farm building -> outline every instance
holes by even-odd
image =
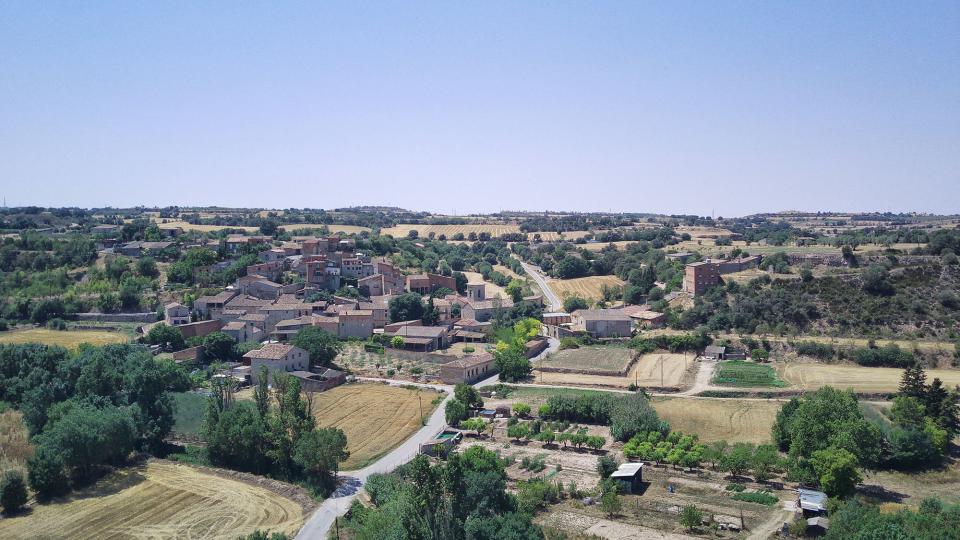
[[[625,493],[634,493],[638,491],[641,486],[642,480],[642,473],[643,463],[625,463],[620,465],[616,471],[611,474],[611,478],[618,482],[622,486]]]
[[[463,383],[470,384],[476,381],[490,376],[496,373],[493,356],[489,353],[480,353],[482,354],[471,355],[456,359],[449,362],[445,363],[440,366],[440,377],[443,382],[447,384],[458,384]]]
[[[719,265],[715,263],[705,262],[697,262],[685,266],[685,272],[683,282],[683,291],[691,294],[697,296],[704,294],[708,289],[720,284],[720,276]]]
[[[585,332],[596,338],[606,338],[627,337],[631,335],[632,319],[619,310],[609,309],[583,309],[572,313],[572,330]]]
[[[261,349],[252,350],[243,355],[243,363],[250,366],[252,374],[252,382],[256,385],[260,366],[266,366],[272,381],[272,374],[279,371],[288,372],[306,370],[309,364],[309,355],[305,350],[291,345],[276,343],[265,344]]]
[[[716,360],[721,360],[725,359],[726,347],[720,346],[716,346],[712,345],[706,347],[702,355],[704,358]]]
[[[797,502],[797,507],[805,513],[818,514],[827,512],[826,504],[828,497],[825,493],[820,491],[802,488],[797,488],[798,497]]]
[[[563,312],[552,312],[548,313],[543,313],[543,324],[550,325],[559,326],[559,325],[571,322],[571,318],[570,314]]]
[[[402,326],[391,332],[385,330],[385,334],[392,337],[399,336],[403,338],[404,342],[403,349],[428,352],[438,349],[449,347],[449,339],[447,327],[429,327],[408,325]]]
[[[164,321],[169,326],[176,326],[190,323],[190,309],[178,302],[173,302],[166,305],[164,309]]]
[[[327,368],[320,373],[316,373],[300,370],[291,372],[291,374],[299,380],[302,390],[310,392],[321,392],[340,385],[346,383],[346,376],[342,371]]]

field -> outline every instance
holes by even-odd
[[[638,242],[635,241],[617,241],[613,242],[594,242],[581,245],[588,250],[593,251],[600,251],[606,248],[612,244],[617,250],[621,250],[625,249],[628,245],[633,244]]]
[[[777,372],[780,378],[790,384],[805,390],[814,390],[827,385],[843,389],[852,388],[859,393],[880,393],[897,391],[904,370],[895,368],[865,367],[850,365],[836,365],[812,363],[791,362],[777,365]],[[926,370],[928,382],[940,377],[946,387],[951,388],[960,383],[960,370],[938,369]]]
[[[257,529],[295,534],[306,518],[300,504],[264,488],[206,473],[188,466],[162,462],[150,462],[145,465],[120,470],[92,486],[50,503],[35,506],[29,514],[11,519],[0,520],[0,538],[217,538],[232,539],[249,534]]]
[[[399,224],[393,227],[381,229],[381,234],[389,234],[396,238],[406,237],[411,230],[417,230],[420,237],[426,238],[432,232],[438,237],[443,233],[448,240],[458,233],[462,233],[465,238],[472,232],[478,234],[485,232],[495,238],[503,234],[520,232],[519,226],[515,224],[474,224],[452,225],[410,224]]]
[[[0,414],[0,471],[15,469],[20,470],[26,477],[26,461],[33,453],[33,448],[29,441],[27,429],[23,422],[21,412],[10,410]]]
[[[768,335],[752,335],[751,337],[758,340],[763,339],[773,342],[788,342],[811,341],[839,346],[858,347],[867,347],[871,340],[867,338],[856,338],[813,336],[784,337]],[[881,347],[890,344],[895,344],[902,348],[910,350],[916,348],[920,350],[929,351],[947,352],[952,353],[955,349],[954,343],[949,341],[934,341],[878,338],[873,340],[877,346]],[[740,336],[736,334],[719,334],[718,338],[730,340],[739,340]],[[656,333],[672,333],[672,330],[665,329],[652,331]]]
[[[548,285],[561,299],[572,295],[577,295],[585,299],[592,300],[597,300],[602,298],[602,294],[601,290],[604,285],[609,286],[621,286],[625,283],[616,276],[591,276],[579,278],[561,280],[559,279],[552,279],[547,281]]]
[[[695,433],[704,441],[726,440],[730,442],[741,442],[764,443],[770,440],[771,428],[782,403],[772,400],[695,399],[691,398],[655,397],[651,402],[661,418],[668,421],[672,429],[688,433]]]
[[[328,391],[315,394],[313,401],[313,412],[319,427],[338,427],[346,433],[350,458],[340,466],[342,470],[353,470],[361,468],[376,460],[421,428],[420,406],[422,402],[424,418],[433,411],[432,401],[439,395],[431,390],[414,390],[377,384],[351,384],[337,387]]]
[[[129,340],[124,334],[110,331],[90,330],[70,330],[62,331],[43,328],[30,328],[32,329],[10,331],[0,333],[0,344],[42,343],[48,345],[58,345],[70,349],[74,349],[82,343],[87,343],[97,346],[116,343],[125,343]]]
[[[168,219],[164,222],[158,218],[152,218],[160,229],[173,229],[180,228],[186,231],[209,232],[214,232],[226,229],[231,229],[242,230],[248,233],[258,233],[259,227],[217,225],[211,225],[191,224],[185,221]]]
[[[726,361],[717,363],[715,378],[712,383],[723,386],[746,387],[782,387],[785,383],[777,379],[775,370],[771,366],[744,361]]]
[[[574,349],[567,349],[556,352],[541,364],[544,367],[560,368],[586,372],[597,371],[621,371],[627,366],[632,356],[632,351],[625,347],[597,346],[587,346]]]
[[[364,232],[368,232],[372,229],[368,227],[351,225],[331,224],[326,225],[322,224],[294,223],[296,224],[283,224],[278,227],[290,231],[298,229],[317,229],[326,226],[331,234],[341,233],[348,234],[358,234]]]
[[[536,381],[544,384],[565,385],[573,385],[604,386],[618,388],[626,388],[633,383],[640,387],[677,388],[681,385],[687,364],[683,354],[661,353],[650,353],[642,356],[625,376],[598,375],[575,373],[535,372]],[[691,368],[694,363],[690,357]]]

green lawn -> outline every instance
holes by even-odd
[[[722,386],[747,387],[783,387],[787,384],[778,379],[774,370],[771,366],[745,361],[728,361],[718,363],[713,383]]]
[[[177,434],[190,435],[198,435],[201,429],[207,405],[208,398],[200,394],[192,392],[171,393],[175,409],[174,416],[175,423],[172,431]]]

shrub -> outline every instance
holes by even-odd
[[[746,487],[745,485],[738,483],[732,483],[727,485],[725,489],[728,491],[731,491],[739,493],[745,491]]]
[[[703,513],[700,509],[693,505],[690,505],[683,508],[680,515],[680,523],[689,531],[691,531],[695,528],[701,525],[703,518]]]
[[[12,514],[20,510],[27,501],[27,492],[25,483],[22,474],[18,471],[11,470],[6,472],[0,482],[0,506],[6,514]]]
[[[527,416],[531,411],[531,406],[527,404],[523,403],[515,403],[512,407],[513,413],[519,416]]]
[[[620,464],[618,460],[614,457],[609,455],[603,455],[597,461],[597,471],[601,478],[608,478],[612,473],[616,471]]]
[[[738,492],[733,497],[734,500],[756,503],[768,506],[771,506],[777,503],[779,499],[767,492]]]
[[[560,350],[575,349],[579,348],[579,344],[575,338],[571,337],[565,337],[560,340]]]

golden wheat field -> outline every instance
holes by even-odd
[[[851,365],[836,365],[813,363],[790,362],[775,365],[779,377],[791,385],[807,390],[814,390],[827,385],[842,389],[851,388],[860,393],[872,393],[895,392],[898,388],[904,371],[896,368],[866,367]],[[939,377],[946,387],[952,388],[960,383],[960,370],[946,369],[927,369],[927,380],[931,381]]]
[[[180,228],[185,231],[208,232],[214,232],[226,229],[242,230],[248,233],[255,233],[259,231],[259,227],[241,226],[211,225],[193,224],[180,220],[173,220],[169,219],[165,220],[158,218],[152,218],[157,224],[158,228],[163,229],[175,229]]]
[[[358,234],[371,231],[369,227],[351,225],[333,224],[326,225],[320,224],[297,223],[293,224],[283,224],[278,227],[290,231],[298,229],[314,229],[326,226],[331,234],[343,233],[344,234]]]
[[[580,278],[568,279],[564,280],[554,279],[548,281],[548,285],[560,298],[564,298],[568,296],[576,295],[589,300],[597,300],[602,298],[602,288],[604,285],[609,286],[621,286],[625,283],[616,276],[590,276]]]
[[[774,400],[760,400],[704,399],[673,397],[654,397],[652,404],[661,418],[668,421],[672,430],[697,434],[702,441],[725,440],[731,442],[765,443],[770,441],[771,429],[782,402]]]
[[[144,465],[119,470],[89,487],[48,503],[35,505],[29,514],[0,520],[0,537],[15,539],[89,538],[112,539],[127,538],[150,539],[173,538],[205,538],[232,539],[249,534],[258,529],[285,533],[291,536],[298,531],[306,517],[299,503],[264,488],[206,473],[186,465],[151,461]]]
[[[58,345],[70,349],[74,349],[83,343],[99,346],[116,343],[126,343],[129,339],[123,334],[118,332],[97,330],[55,330],[43,328],[30,328],[32,329],[10,331],[0,333],[0,344],[10,344],[39,343],[47,345]]]
[[[378,384],[351,384],[337,387],[314,395],[313,412],[319,427],[338,427],[346,433],[350,458],[340,466],[342,470],[352,470],[364,467],[404,441],[421,427],[420,406],[422,402],[424,418],[429,416],[434,408],[431,403],[439,394],[430,390],[415,390]]]

